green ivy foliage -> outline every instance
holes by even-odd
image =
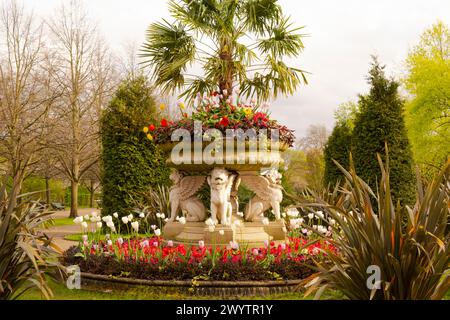
[[[157,110],[153,92],[144,76],[134,77],[123,81],[109,105],[103,113],[101,120],[102,152],[102,186],[103,190],[102,199],[102,215],[109,215],[117,211],[120,216],[128,215],[133,209],[136,201],[143,201],[140,193],[160,184],[168,184],[169,169],[165,165],[165,157],[161,150],[145,136],[142,130],[144,126],[157,118]]]
[[[394,201],[399,201],[405,204],[413,204],[415,200],[415,185],[416,181],[413,166],[413,161],[411,149],[407,135],[403,113],[404,103],[398,93],[399,84],[395,80],[386,78],[383,65],[382,67],[375,58],[368,76],[368,82],[371,86],[370,91],[367,95],[361,95],[359,100],[360,110],[356,118],[352,138],[352,152],[357,174],[375,190],[380,178],[379,166],[376,155],[380,154],[384,162],[386,153],[385,146],[388,145],[391,184]]]
[[[337,161],[341,165],[347,170],[349,167],[349,157],[351,150],[351,145],[352,131],[348,124],[344,123],[338,123],[334,128],[328,140],[324,150],[324,157],[325,167],[324,178],[325,186],[335,186],[339,182],[345,180],[342,172],[334,162],[333,160]]]

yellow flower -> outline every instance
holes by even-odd
[[[246,107],[245,109],[244,107],[244,112],[246,116],[251,116],[253,111],[252,108]]]
[[[147,126],[143,128],[143,132],[146,133],[148,133],[149,130]]]
[[[159,105],[159,109],[162,111],[164,111],[166,107],[164,103],[162,103]]]
[[[179,104],[178,104],[180,108],[180,109],[184,110],[185,108],[185,104],[183,102],[179,102]]]
[[[153,140],[153,136],[151,134],[147,134],[147,138],[151,141]]]

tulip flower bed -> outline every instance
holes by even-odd
[[[302,279],[312,274],[312,259],[326,259],[327,252],[336,250],[330,241],[322,241],[311,244],[304,238],[290,238],[287,243],[276,245],[272,242],[265,247],[256,249],[242,249],[235,243],[225,247],[212,247],[204,246],[201,241],[198,246],[175,245],[170,241],[164,244],[161,237],[155,237],[148,239],[135,239],[127,241],[120,239],[114,242],[84,243],[77,247],[73,247],[66,251],[62,258],[63,265],[78,265],[82,272],[149,280],[187,280],[195,278],[200,278],[206,280],[238,281],[253,280],[259,281],[266,280],[279,280]]]

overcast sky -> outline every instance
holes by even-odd
[[[377,54],[382,62],[386,64],[391,75],[399,76],[403,69],[403,62],[410,48],[418,42],[421,33],[439,19],[450,26],[450,0],[444,0],[318,0],[314,1],[280,0],[283,9],[298,26],[305,26],[303,32],[310,35],[304,39],[305,51],[295,62],[295,66],[312,73],[308,76],[309,84],[300,88],[294,96],[278,100],[271,105],[272,115],[282,123],[296,130],[298,137],[303,135],[310,124],[324,124],[331,130],[334,122],[333,112],[339,104],[351,100],[356,100],[357,94],[365,92],[367,88],[365,77],[369,68],[370,54]],[[114,51],[122,51],[125,43],[135,43],[139,46],[143,43],[145,31],[149,24],[160,19],[169,17],[166,0],[84,0],[85,6],[90,15],[99,25],[101,31]],[[59,2],[70,0],[24,0],[25,6],[33,9],[37,15],[47,16],[53,13]]]

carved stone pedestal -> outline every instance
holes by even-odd
[[[240,247],[247,247],[251,248],[264,246],[266,241],[284,242],[286,239],[285,227],[283,221],[275,221],[265,225],[261,222],[242,222],[238,225],[227,226],[217,225],[212,233],[205,224],[201,222],[188,222],[184,225],[178,222],[170,222],[165,225],[163,231],[167,239],[169,239],[189,245],[198,245],[199,241],[204,241],[205,245],[220,246],[226,246],[232,241],[239,243]]]

